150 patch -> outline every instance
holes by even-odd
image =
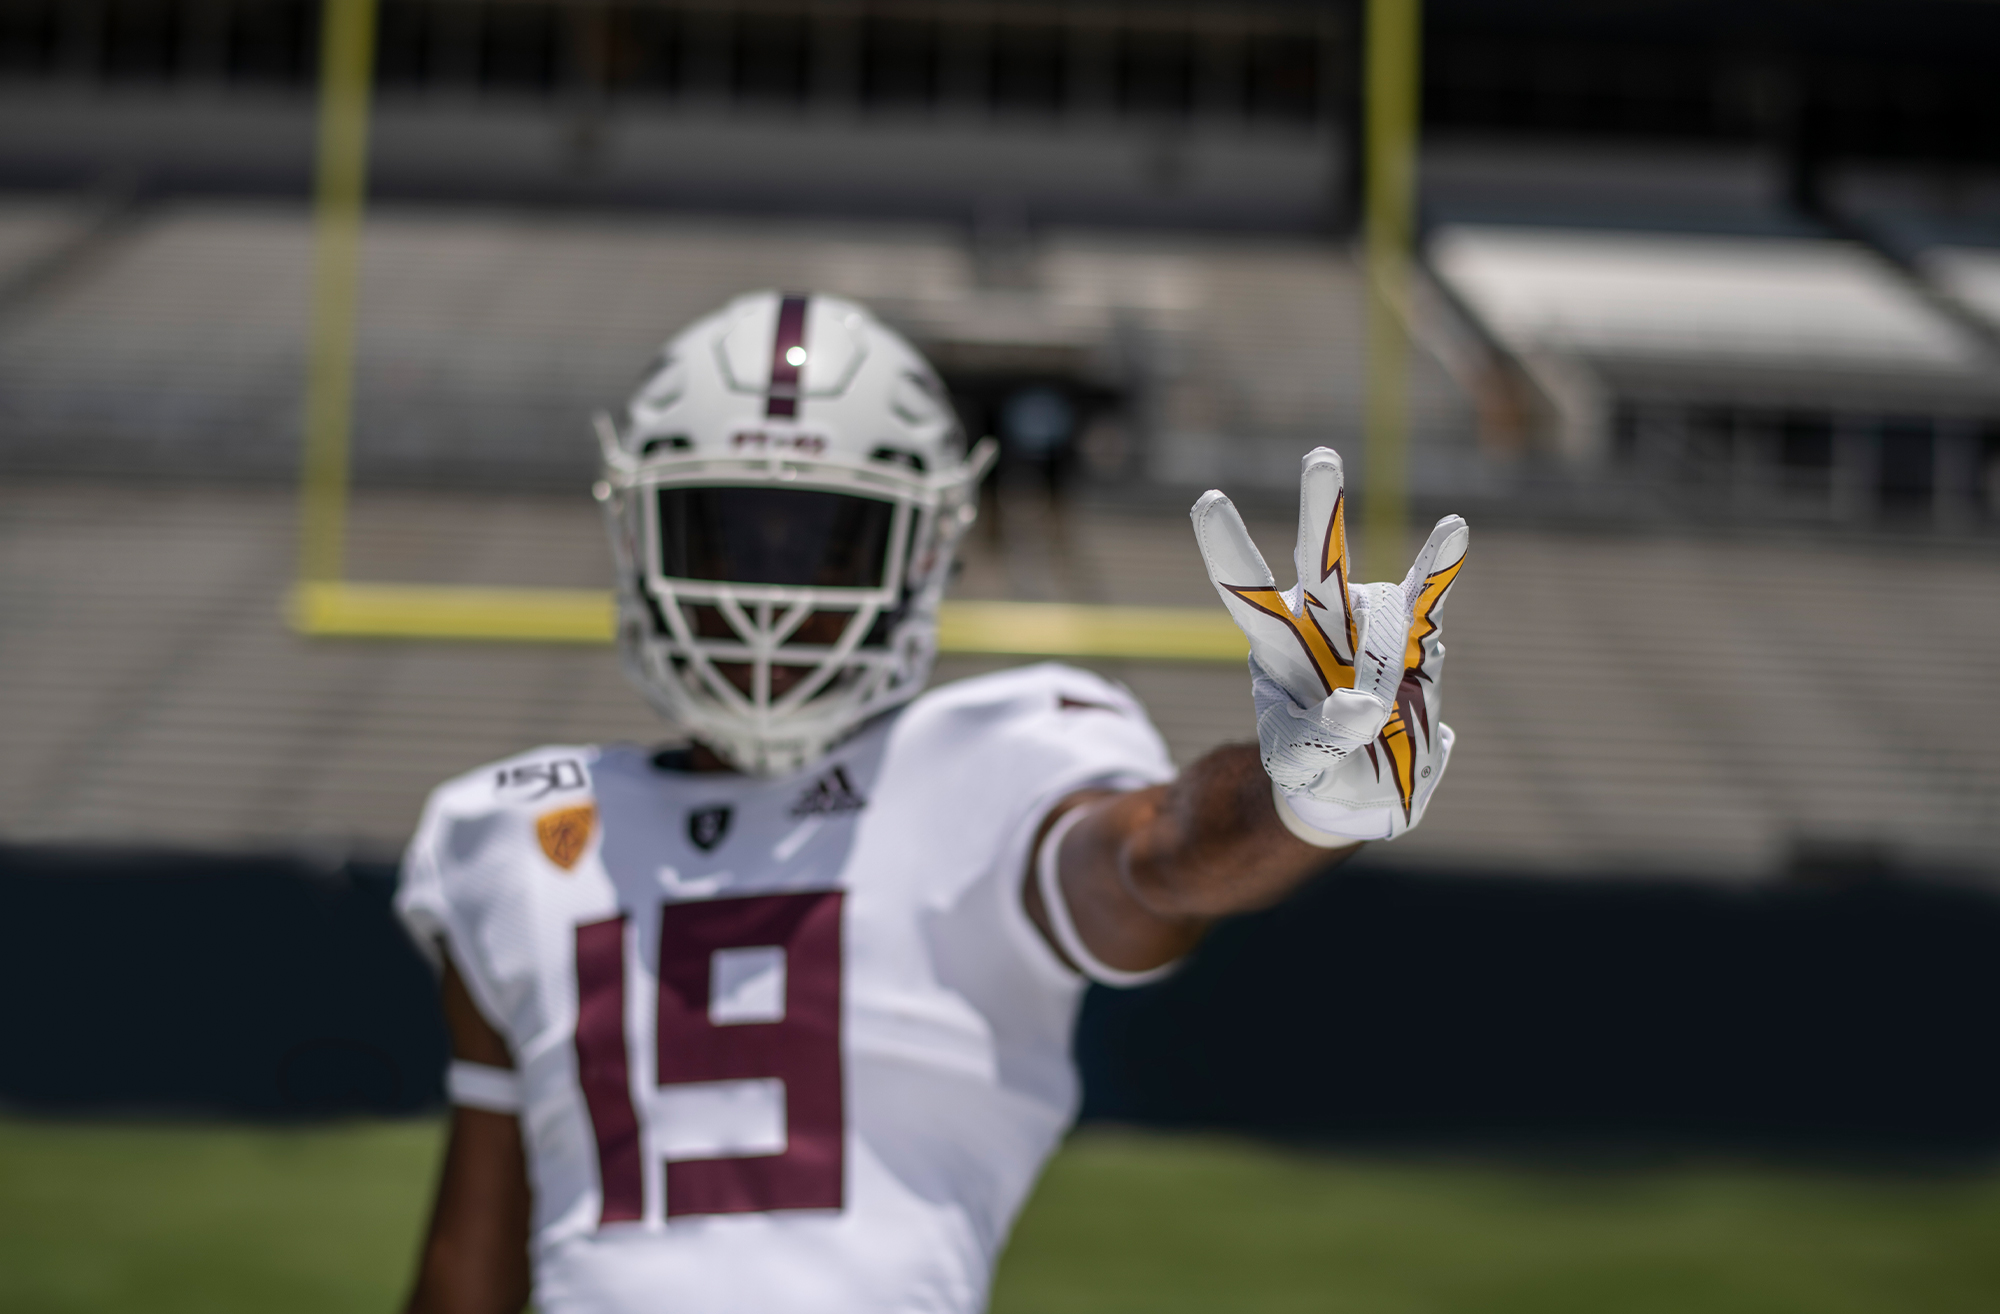
[[[588,781],[581,761],[572,757],[502,768],[496,771],[495,791],[502,794],[523,792],[527,801],[534,801],[552,793],[584,788]]]

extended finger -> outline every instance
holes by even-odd
[[[1298,534],[1294,557],[1300,583],[1328,615],[1325,627],[1343,658],[1353,659],[1355,628],[1349,591],[1349,569],[1344,519],[1344,472],[1341,458],[1332,448],[1316,447],[1302,459]]]
[[[1232,503],[1223,493],[1211,490],[1194,505],[1190,515],[1209,576],[1231,616],[1249,639],[1252,653],[1301,706],[1313,706],[1337,688],[1352,685],[1351,667],[1334,649],[1321,625],[1316,605],[1307,601],[1295,612],[1294,601],[1278,591],[1270,571]]]
[[[1438,522],[1421,550],[1404,582],[1404,592],[1409,601],[1410,619],[1404,659],[1405,668],[1419,667],[1424,656],[1423,644],[1436,634],[1444,600],[1462,568],[1469,548],[1469,527],[1461,517],[1451,514]]]
[[[1212,582],[1225,593],[1225,603],[1229,600],[1226,591],[1237,587],[1272,588],[1276,585],[1272,574],[1231,500],[1219,490],[1209,490],[1192,506],[1190,514],[1204,563]]]

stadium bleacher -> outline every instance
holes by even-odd
[[[1110,473],[1197,486],[1222,468],[1259,487],[1284,488],[1300,450],[1326,440],[1357,450],[1362,361],[1359,274],[1346,251],[1296,237],[1130,236],[1056,230],[1036,242],[1021,286],[992,286],[964,232],[936,225],[443,211],[379,206],[369,224],[363,279],[356,474],[364,482],[525,488],[587,485],[594,458],[585,418],[618,399],[666,332],[750,286],[804,286],[857,297],[907,329],[952,371],[976,370],[996,352],[1039,353],[1033,364],[1062,378],[1129,396]],[[303,361],[310,223],[302,206],[211,202],[164,205],[103,237],[77,212],[70,240],[92,244],[64,273],[0,314],[0,465],[18,470],[100,471],[230,480],[283,478],[297,466],[296,384]],[[1428,357],[1417,366],[1415,419],[1420,471],[1432,484],[1479,478],[1470,402],[1445,371]],[[0,231],[20,231],[14,265],[30,268],[64,211],[29,199],[0,207]]]

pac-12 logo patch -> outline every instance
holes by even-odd
[[[570,870],[581,858],[591,838],[597,817],[594,805],[585,804],[554,810],[536,818],[536,833],[541,849],[551,862],[565,871]]]
[[[728,805],[716,805],[710,807],[698,809],[689,814],[687,820],[687,831],[690,842],[704,852],[712,851],[723,841],[728,832],[732,818],[732,808]]]

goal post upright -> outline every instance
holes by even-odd
[[[1421,21],[1421,0],[1366,0],[1364,47],[1364,253],[1367,317],[1367,356],[1363,517],[1366,568],[1378,578],[1400,578],[1408,537],[1408,400],[1407,387],[1409,287],[1417,182]]]
[[[314,244],[311,313],[304,406],[298,575],[302,586],[336,585],[343,577],[350,462],[360,245],[365,205],[369,122],[377,0],[323,0],[314,203]]]

